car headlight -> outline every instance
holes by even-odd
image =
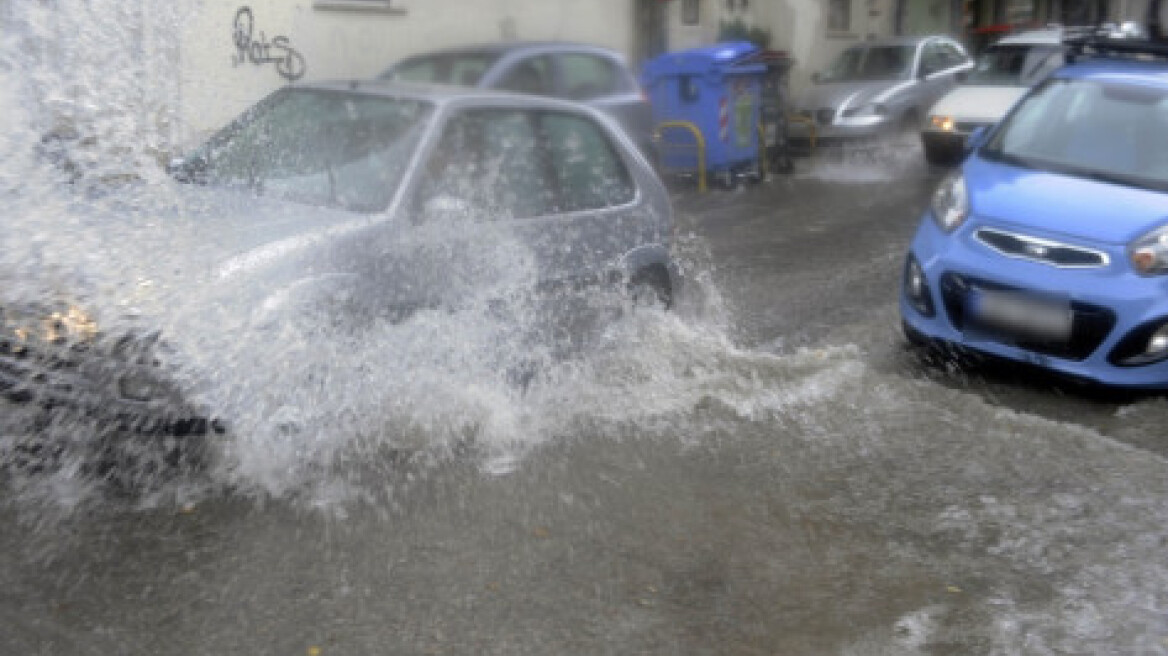
[[[932,129],[947,132],[953,132],[956,128],[956,124],[952,116],[932,115],[929,118],[929,124]]]
[[[887,112],[886,106],[880,103],[867,103],[857,107],[845,109],[841,114],[846,117],[884,116]]]
[[[1134,241],[1129,247],[1128,252],[1130,261],[1135,270],[1142,275],[1160,275],[1168,272],[1168,225],[1150,232]]]
[[[15,338],[16,344],[26,344],[33,340],[51,344],[70,343],[91,343],[95,341],[99,333],[98,325],[92,316],[76,306],[70,305],[52,309],[40,307],[27,307],[19,308],[11,306],[0,307],[0,339],[8,339]]]
[[[951,232],[961,225],[969,215],[970,209],[966,183],[961,171],[953,171],[943,180],[933,194],[930,207],[933,218],[939,227],[946,232]]]

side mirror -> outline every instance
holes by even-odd
[[[962,70],[957,72],[955,76],[955,80],[960,84],[966,82],[969,76],[968,70]]]
[[[981,147],[987,142],[992,126],[981,126],[974,129],[968,136],[965,141],[964,152],[967,154]]]

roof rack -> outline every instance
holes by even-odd
[[[1168,42],[1145,39],[1121,38],[1111,36],[1112,32],[1106,31],[1098,31],[1083,33],[1077,32],[1063,39],[1069,49],[1066,56],[1068,62],[1074,62],[1082,58],[1125,58],[1143,60],[1168,60]]]

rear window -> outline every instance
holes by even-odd
[[[966,81],[967,84],[992,86],[1032,86],[1063,63],[1063,46],[1053,45],[1012,45],[992,46],[978,58],[976,65]]]

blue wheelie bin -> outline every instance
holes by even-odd
[[[660,169],[665,173],[693,173],[702,171],[730,181],[733,174],[745,171],[757,172],[760,145],[759,132],[762,82],[767,71],[766,66],[752,60],[759,50],[750,42],[726,42],[710,46],[664,54],[649,61],[643,67],[642,82],[651,103],[659,140],[656,144]],[[704,147],[704,165],[700,160],[699,140]]]

